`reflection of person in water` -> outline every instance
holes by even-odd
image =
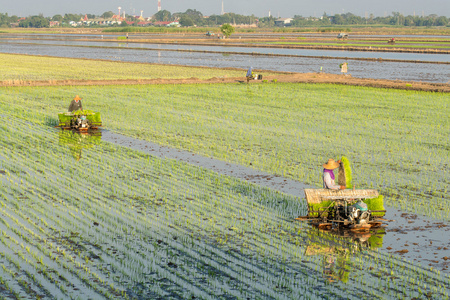
[[[337,252],[333,254],[324,255],[322,260],[323,264],[323,273],[324,277],[330,282],[334,282],[336,279],[345,283],[348,281],[350,271],[347,265],[349,258],[349,253],[345,251],[334,250]]]
[[[334,255],[324,255],[322,259],[323,265],[323,272],[324,278],[328,279],[329,282],[333,282],[334,280],[334,273],[333,268],[335,263],[335,259]]]

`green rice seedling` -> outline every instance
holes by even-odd
[[[385,206],[384,208],[384,203],[383,199],[384,199],[383,195],[379,195],[378,197],[364,200],[364,203],[366,203],[369,210],[373,211],[382,210],[386,210]],[[385,215],[385,213],[383,212],[372,212],[373,217],[374,216],[381,217]]]
[[[339,167],[338,178],[338,184],[344,186],[349,189],[353,188],[352,179],[352,172],[350,164],[350,162],[347,157],[344,156],[341,158],[341,162]]]
[[[361,298],[361,291],[376,298],[381,289],[391,298],[404,298],[406,289],[411,297],[422,297],[424,290],[436,299],[445,299],[449,293],[443,288],[449,284],[448,276],[383,252],[367,248],[362,253],[334,258],[337,282],[331,284],[325,277],[324,255],[306,256],[307,246],[319,242],[327,247],[344,247],[349,241],[292,222],[292,216],[306,214],[306,205],[298,198],[173,160],[161,159],[127,148],[100,141],[83,150],[83,157],[78,161],[74,160],[60,132],[45,125],[38,110],[23,110],[32,103],[50,105],[48,116],[61,111],[49,96],[63,95],[67,89],[0,89],[0,108],[8,121],[0,124],[4,138],[0,140],[1,174],[0,196],[1,204],[0,241],[4,257],[0,255],[0,262],[14,273],[36,278],[36,286],[41,285],[56,297],[101,299],[113,297],[118,299],[180,297],[191,293],[198,298],[343,298]],[[101,109],[102,117],[108,120],[110,129],[148,137],[153,134],[158,140],[190,147],[197,152],[214,150],[214,155],[228,153],[235,160],[259,162],[258,168],[267,167],[317,182],[319,178],[321,157],[334,154],[310,153],[329,146],[329,139],[317,133],[317,124],[308,122],[295,99],[279,101],[286,95],[276,84],[255,89],[257,101],[253,103],[247,97],[235,102],[233,95],[244,95],[248,92],[233,85],[222,87],[186,86],[179,90],[174,87],[115,87],[86,89],[97,101],[93,110]],[[415,179],[381,165],[366,165],[373,159],[385,159],[395,167],[396,160],[379,152],[362,153],[360,158],[352,158],[352,166],[362,186],[377,182],[377,171],[381,169],[397,180],[395,184],[383,182],[387,193],[399,193],[396,187]],[[1,270],[0,276],[11,282],[12,289],[26,298],[33,297],[11,274]],[[114,94],[119,94],[121,111],[106,105]],[[301,109],[315,109],[316,101],[305,97]],[[293,163],[300,150],[305,153],[300,166]],[[351,147],[361,147],[358,137],[350,141]],[[362,134],[372,125],[361,120]],[[151,98],[145,98],[149,88],[157,90]],[[363,162],[371,172],[358,172]],[[440,188],[440,183],[430,184],[433,193]],[[435,165],[439,158],[430,157],[425,160]],[[118,122],[116,118],[129,121],[133,126]],[[276,98],[271,100],[266,92],[273,92]],[[296,130],[300,119],[304,130]],[[338,131],[346,132],[347,128],[336,126]],[[338,149],[340,153],[355,153],[348,150]],[[290,94],[296,88],[286,85]],[[253,108],[247,114],[245,106]],[[164,101],[170,95],[171,102]]]

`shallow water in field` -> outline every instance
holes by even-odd
[[[385,252],[403,257],[406,261],[417,262],[424,266],[431,266],[446,272],[450,272],[450,240],[446,237],[450,236],[450,225],[446,222],[427,219],[416,214],[406,213],[391,207],[387,207],[386,220],[383,225],[385,233],[374,233],[382,241],[380,249]],[[154,143],[125,136],[103,129],[102,134],[103,141],[137,150],[161,158],[173,159],[211,170],[217,173],[238,178],[259,185],[304,199],[304,188],[318,188],[287,178],[274,175],[254,169],[250,166],[246,166],[230,163],[181,150],[159,145]],[[360,236],[356,235],[349,240],[368,240],[364,235]],[[298,225],[307,230],[317,231],[305,223]]]
[[[97,43],[106,46],[120,46],[120,48],[90,47],[76,47],[72,41],[63,42],[68,46],[59,46],[55,44],[62,43],[53,41],[54,45],[41,45],[35,42],[31,44],[14,42],[12,43],[0,43],[0,52],[37,55],[95,59],[104,59],[117,61],[168,64],[177,65],[216,67],[223,68],[227,67],[248,69],[251,65],[254,69],[305,73],[322,71],[326,73],[340,74],[339,65],[344,61],[348,62],[348,73],[354,77],[380,79],[445,83],[450,82],[450,64],[417,63],[409,62],[365,61],[351,59],[355,57],[380,57],[402,59],[414,59],[446,61],[450,60],[450,55],[440,55],[436,57],[424,54],[363,53],[343,51],[332,51],[306,50],[249,48],[205,47],[200,46],[131,44]],[[295,57],[279,56],[249,55],[250,52],[291,54],[300,55]],[[176,51],[165,51],[171,49],[207,51],[217,51],[217,53],[211,53]],[[302,55],[329,56],[325,58],[300,56]],[[242,54],[230,54],[222,51],[238,51]],[[139,45],[147,49],[138,49]],[[92,45],[89,41],[83,44]]]
[[[305,295],[313,299],[328,297],[335,299],[361,299],[362,293],[377,295],[380,287],[396,298],[412,298],[426,293],[434,297],[447,294],[440,287],[448,285],[447,273],[428,270],[425,259],[409,263],[383,249],[391,235],[390,226],[369,234],[351,234],[345,231],[335,235],[293,220],[293,216],[305,211],[300,199],[246,183],[238,179],[217,175],[213,172],[165,158],[171,150],[126,138],[104,130],[106,142],[98,136],[83,135],[54,128],[50,124],[32,127],[21,118],[8,118],[12,127],[1,127],[10,142],[2,141],[2,153],[7,159],[1,162],[0,170],[7,170],[8,183],[2,186],[2,243],[0,297],[31,299],[78,298],[82,299],[125,298],[123,291],[131,299],[190,299],[194,290],[196,298],[219,298],[298,299]],[[118,290],[105,295],[101,288],[111,289],[114,285]],[[72,150],[82,150],[83,156],[73,155]],[[40,231],[35,239],[32,235],[38,227]],[[200,166],[204,159],[196,157]],[[249,242],[248,250],[242,249]],[[152,153],[164,158],[152,157]],[[270,174],[265,180],[271,182]],[[191,191],[203,189],[202,193]],[[233,293],[240,290],[242,295]]]
[[[43,40],[29,39],[11,40],[0,37],[0,40],[6,44],[26,44],[30,45],[34,44],[39,45],[56,46],[60,45],[69,46],[115,47],[120,47],[126,49],[168,50],[201,51],[208,51],[220,53],[225,53],[258,54],[304,56],[344,59],[363,58],[379,59],[390,60],[408,60],[430,62],[450,62],[450,54],[428,54],[418,53],[384,52],[358,51],[332,50],[308,49],[278,48],[255,47],[223,46],[212,46],[175,44],[154,44],[134,42],[130,43],[105,41],[98,40],[92,41],[76,41],[64,38],[63,40]]]

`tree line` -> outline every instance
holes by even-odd
[[[406,26],[450,26],[450,18],[434,14],[426,16],[405,16],[395,11],[391,15],[384,17],[376,17],[372,14],[366,17],[357,16],[351,13],[337,14],[330,16],[325,13],[320,18],[312,17],[306,17],[295,15],[289,26],[296,27],[315,26],[350,25],[383,25]],[[152,21],[161,22],[178,21],[181,26],[220,26],[224,24],[257,24],[258,27],[275,27],[277,18],[272,17],[265,17],[259,18],[253,15],[248,16],[232,13],[228,13],[221,15],[213,15],[206,17],[200,12],[194,9],[189,9],[184,12],[172,13],[166,10],[161,10],[152,17]],[[60,23],[60,26],[67,26],[71,22],[78,22],[86,16],[83,14],[69,14],[61,15],[57,14],[52,17],[45,17],[41,15],[32,16],[22,19],[16,16],[0,13],[0,27],[11,27],[11,24],[17,24],[21,27],[33,27],[38,28],[45,27],[49,27],[51,21],[56,21]],[[110,19],[114,14],[111,10],[100,15],[86,14],[87,18],[91,20],[98,18]],[[136,21],[136,17],[131,15],[126,15],[126,21]]]
[[[412,15],[405,16],[397,12],[392,12],[392,15],[384,17],[375,17],[372,13],[367,17],[358,16],[351,13],[341,14],[336,14],[332,16],[328,16],[325,12],[321,18],[307,18],[300,16],[294,16],[292,23],[292,25],[297,27],[320,24],[325,26],[334,25],[383,25],[406,26],[450,26],[450,18],[433,14],[426,16],[410,16]]]

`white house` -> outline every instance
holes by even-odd
[[[280,18],[276,20],[275,21],[275,25],[278,26],[290,26],[292,21],[294,20],[291,18]]]

